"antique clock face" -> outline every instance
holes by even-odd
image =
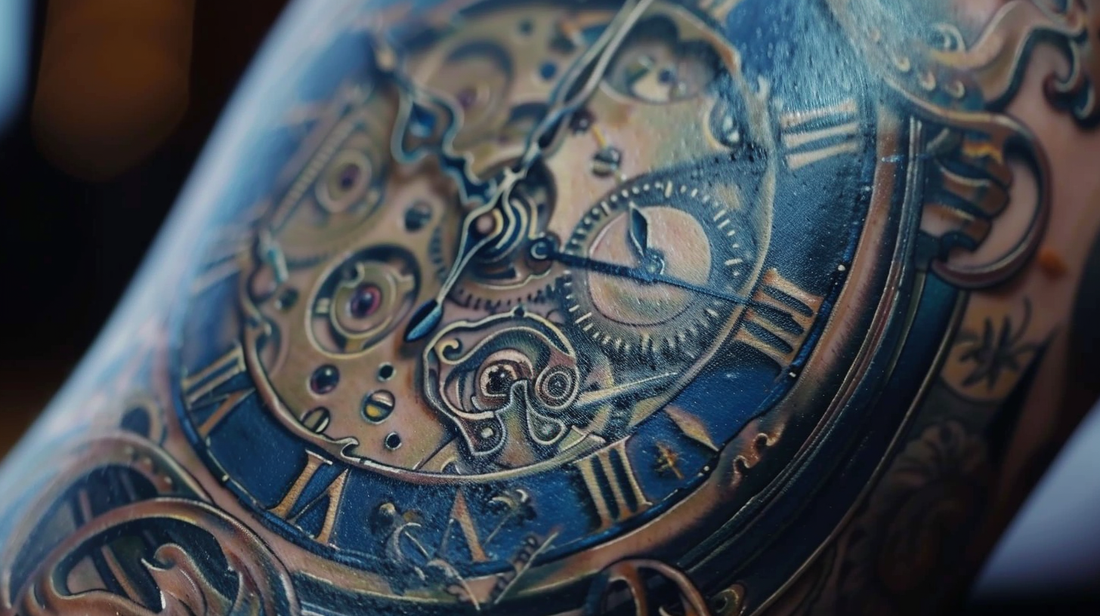
[[[888,257],[904,235],[898,151],[903,127],[857,74],[845,78],[823,64],[855,64],[843,40],[827,33],[825,8],[802,11],[799,23],[782,26],[750,2],[705,10],[659,0],[643,2],[467,2],[381,26],[354,28],[348,45],[368,67],[348,73],[314,114],[279,183],[260,204],[228,216],[240,249],[197,276],[188,304],[180,309],[173,362],[181,425],[212,473],[267,529],[348,577],[332,585],[385,602],[521,601],[572,583],[642,546],[728,541],[748,500],[781,482],[855,373],[856,342],[822,358],[814,352],[824,337],[863,339],[879,305]],[[868,290],[856,294],[847,283],[854,268],[863,271]]]

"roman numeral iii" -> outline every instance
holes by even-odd
[[[600,521],[600,529],[605,528],[622,521],[647,509],[651,504],[647,499],[639,483],[626,450],[626,438],[575,462],[575,467],[579,470]]]

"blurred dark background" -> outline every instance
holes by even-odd
[[[45,1],[0,0],[0,299],[0,456],[9,448],[64,381],[115,306],[180,189],[242,73],[287,0],[163,0],[193,7],[187,105],[160,144],[135,165],[109,178],[81,179],[58,166],[56,156],[47,158],[35,140],[32,103],[40,69],[47,16]],[[963,614],[1100,614],[1100,415],[1095,410],[1056,462],[1003,541]],[[80,98],[79,87],[68,94]]]
[[[83,181],[55,166],[41,154],[32,134],[32,102],[43,45],[47,3],[19,0],[0,0],[0,39],[10,41],[2,66],[16,79],[23,63],[23,94],[10,94],[7,119],[0,101],[0,296],[0,384],[4,407],[0,427],[0,453],[5,451],[63,382],[91,342],[120,297],[185,180],[221,110],[286,0],[198,1],[194,6],[189,98],[184,115],[168,138],[146,160],[106,181]],[[20,25],[26,25],[23,52],[18,51]]]

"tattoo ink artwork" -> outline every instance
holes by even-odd
[[[1041,81],[1047,110],[1086,132],[1100,121],[1096,98],[1099,3],[1082,0],[1010,0],[979,24],[938,1],[806,0],[447,0],[439,3],[303,2],[296,5],[239,98],[141,279],[110,334],[0,475],[0,611],[5,613],[386,614],[652,614],[927,613],[973,570],[974,551],[1023,402],[1058,323],[1036,317],[1039,299],[1006,294],[1043,270],[1041,247],[1051,214],[1051,164],[1035,133],[1011,111],[1039,49],[1065,64]]]

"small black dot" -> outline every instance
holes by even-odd
[[[395,373],[395,369],[393,365],[388,363],[384,363],[379,367],[378,372],[378,379],[384,381],[391,379]]]
[[[417,231],[425,227],[432,218],[432,210],[430,205],[423,201],[417,201],[406,210],[404,223],[407,230],[411,232]]]
[[[280,295],[276,302],[276,307],[280,310],[290,310],[297,301],[299,297],[298,291],[292,288],[288,288]]]
[[[400,447],[402,443],[401,437],[395,432],[393,432],[386,436],[384,442],[385,446],[390,450],[394,450]]]
[[[519,30],[521,34],[525,35],[529,35],[533,32],[534,26],[533,22],[529,20],[524,20],[519,23]]]

